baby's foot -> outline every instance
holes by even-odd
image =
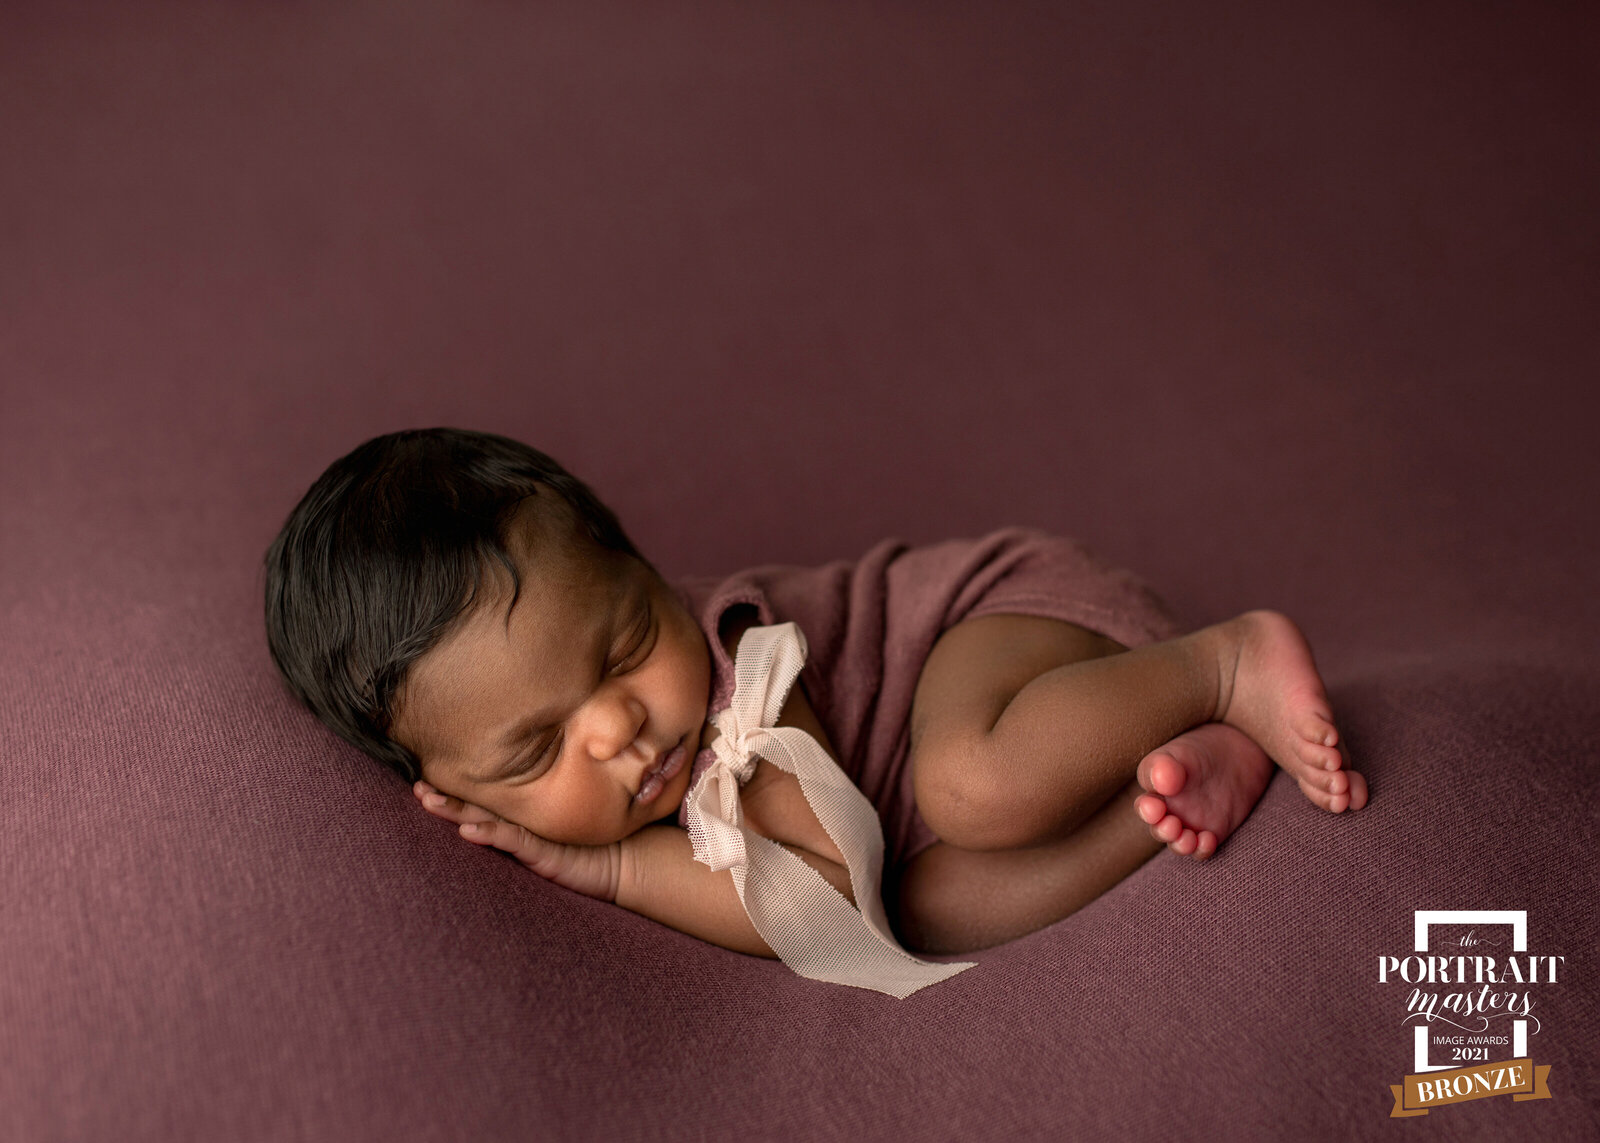
[[[1307,799],[1331,812],[1362,808],[1367,802],[1367,786],[1361,774],[1341,769],[1343,758],[1326,693],[1304,636],[1290,619],[1273,611],[1253,611],[1212,629],[1220,639],[1222,675],[1217,719],[1240,729],[1263,748],[1271,759],[1295,777]]]
[[[1264,792],[1275,766],[1263,749],[1238,729],[1213,721],[1187,732],[1146,756],[1137,767],[1137,781],[1147,793],[1135,799],[1135,808],[1157,838],[1178,854],[1202,860],[1210,856],[1250,812]]]

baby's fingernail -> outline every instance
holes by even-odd
[[[474,834],[478,832],[480,828],[479,824],[471,823],[464,823],[461,828],[464,834]]]
[[[446,801],[445,797],[436,793],[430,793],[423,796],[423,800],[426,805],[433,807],[440,807],[444,805]]]

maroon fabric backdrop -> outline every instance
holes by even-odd
[[[1566,955],[1566,977],[1534,991],[1554,1099],[1444,1107],[1402,1129],[1445,1138],[1600,1135],[1594,764],[1600,721],[1596,594],[1597,126],[1595,23],[1590,6],[1167,4],[179,4],[12,4],[0,9],[0,1042],[0,1137],[29,1140],[866,1137],[1378,1138],[1412,1054],[1401,986],[1377,983],[1377,957],[1409,951],[1413,909],[1526,909],[1533,953]],[[1154,583],[1191,624],[1274,605],[1308,629],[1373,803],[1361,816],[1321,816],[1281,777],[1219,858],[1204,868],[1164,855],[1074,918],[978,957],[981,967],[904,1002],[815,984],[547,885],[423,815],[400,784],[316,727],[277,686],[261,636],[259,557],[291,506],[326,462],[372,434],[430,423],[489,429],[530,440],[586,476],[669,575],[855,556],[888,534],[919,543],[1021,523],[1075,536]]]

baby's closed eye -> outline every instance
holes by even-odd
[[[529,772],[540,763],[547,759],[552,759],[558,756],[564,738],[562,732],[558,731],[548,736],[529,756],[526,765],[519,766],[516,772],[521,773]]]
[[[653,649],[655,628],[652,621],[653,611],[647,604],[629,631],[621,655],[608,664],[606,673],[610,675],[623,674],[639,666]]]

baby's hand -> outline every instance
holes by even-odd
[[[425,782],[417,781],[412,790],[428,812],[459,825],[461,836],[474,843],[491,845],[514,856],[530,870],[567,888],[607,901],[615,901],[621,873],[621,843],[599,846],[572,845],[553,842],[532,833],[524,827],[471,803],[441,793]]]

